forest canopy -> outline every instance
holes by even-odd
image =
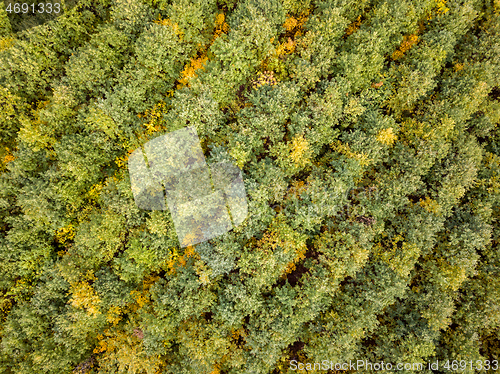
[[[64,11],[56,17],[23,18],[0,6],[0,373],[71,373],[274,374],[295,372],[289,362],[427,362],[500,360],[500,1],[494,0],[85,0],[60,3]],[[190,126],[196,129],[207,163],[228,162],[240,167],[248,201],[248,215],[238,228],[194,246],[180,247],[169,211],[139,210],[134,201],[127,164],[129,155],[154,138]],[[477,372],[471,363],[462,373]]]

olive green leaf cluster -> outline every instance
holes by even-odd
[[[293,373],[289,361],[307,362],[365,360],[372,362],[406,362],[500,360],[500,3],[494,0],[83,0],[65,7],[62,15],[30,28],[19,24],[0,7],[0,373],[170,373],[180,374]],[[209,241],[181,249],[169,211],[143,211],[135,205],[127,169],[128,155],[151,139],[188,126],[196,127],[208,163],[227,161],[241,167],[248,199],[248,217],[238,228]]]

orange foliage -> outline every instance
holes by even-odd
[[[400,46],[397,50],[393,52],[392,57],[393,60],[397,60],[403,57],[403,56],[408,50],[412,48],[412,46],[416,44],[418,40],[418,36],[415,34],[410,34],[412,35],[404,36],[404,37],[403,41]]]
[[[157,24],[163,25],[164,26],[171,27],[176,35],[178,35],[181,39],[183,35],[184,34],[182,30],[180,28],[177,23],[170,21],[172,20],[167,19],[163,19],[162,20],[161,15],[159,15],[159,19],[154,21]]]
[[[193,246],[188,246],[185,250],[184,254],[180,257],[175,250],[175,248],[171,257],[164,262],[164,264],[167,268],[168,274],[174,274],[176,271],[176,267],[183,267],[187,265],[187,260],[191,257],[197,259],[198,255],[195,250]]]
[[[189,81],[197,76],[196,71],[203,68],[208,59],[205,53],[217,38],[229,31],[229,27],[225,20],[225,13],[220,13],[216,15],[215,24],[215,28],[214,32],[213,37],[209,44],[205,46],[199,45],[198,55],[199,57],[191,59],[190,63],[187,64],[184,69],[181,73],[182,78],[179,80],[179,84],[177,86],[178,89],[185,86],[189,86]]]
[[[215,23],[215,27],[214,36],[212,42],[217,38],[223,34],[226,34],[229,30],[229,26],[225,21],[225,14],[223,13],[219,13],[216,17]]]
[[[283,249],[286,252],[292,251],[296,254],[292,261],[288,263],[284,271],[283,275],[287,274],[295,270],[296,265],[300,260],[304,259],[307,251],[307,247],[304,239],[298,233],[288,226],[280,224],[280,219],[277,219],[272,225],[270,230],[264,233],[263,237],[257,243],[257,248],[263,250],[267,253],[270,250],[274,251],[279,247]]]
[[[190,63],[186,65],[184,70],[181,73],[182,77],[179,81],[178,89],[184,86],[189,86],[189,80],[197,76],[196,74],[196,70],[201,69],[208,59],[205,55],[201,57],[195,59],[191,59]]]
[[[129,293],[135,299],[135,303],[128,305],[129,309],[134,312],[148,304],[150,301],[150,297],[149,290],[152,285],[159,279],[159,276],[155,275],[144,278],[142,286],[142,290],[134,290]]]
[[[196,253],[193,246],[187,246],[184,255],[179,258],[178,263],[181,267],[184,267],[186,265],[187,261],[188,258],[193,257],[194,257]]]
[[[14,160],[16,158],[13,155],[9,154],[7,154],[4,158],[3,163],[6,164]]]
[[[307,187],[307,186],[304,181],[294,181],[287,194],[284,199],[285,201],[289,200],[293,197],[301,198],[300,197],[301,193],[306,191]]]
[[[97,360],[100,367],[108,372],[126,372],[131,374],[161,372],[162,363],[160,357],[156,355],[147,355],[142,344],[141,331],[136,328],[133,333],[122,331],[115,328],[106,330],[97,336],[99,341],[93,352],[97,354]]]
[[[348,36],[352,34],[358,30],[362,22],[361,18],[361,14],[357,19],[348,26],[345,33]]]
[[[283,25],[283,27],[288,31],[292,31],[296,26],[297,28],[298,23],[297,19],[293,17],[288,17]]]
[[[302,251],[299,251],[297,252],[297,256],[289,263],[287,265],[283,273],[283,275],[289,274],[295,270],[296,268],[296,264],[301,260],[305,259],[306,248],[304,247]]]
[[[115,162],[117,166],[121,169],[126,169],[127,167],[128,159],[130,155],[134,150],[129,150],[126,154],[120,157],[116,157]]]
[[[288,36],[293,36],[291,37],[295,38],[299,36],[302,35],[303,31],[303,27],[305,23],[308,19],[308,15],[309,14],[305,13],[297,17],[289,16],[287,17],[283,26],[286,30]]]
[[[439,214],[441,209],[438,202],[432,199],[428,196],[426,196],[425,200],[421,199],[419,201],[419,205],[430,213]]]
[[[296,44],[297,43],[291,39],[293,38],[288,37],[287,41],[280,44],[278,46],[275,51],[276,55],[279,57],[284,56],[284,55],[293,53],[295,50]]]

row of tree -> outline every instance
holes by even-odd
[[[378,362],[474,361],[500,360],[500,237],[500,4],[489,0],[240,0],[85,0],[65,6],[59,17],[27,26],[0,5],[0,373],[293,373],[290,360],[305,362],[364,360]],[[236,229],[208,242],[181,249],[168,211],[143,211],[135,206],[127,168],[128,155],[152,138],[187,126],[196,126],[208,163],[228,161],[242,168],[249,206],[248,218]],[[465,373],[476,372],[468,363]]]

